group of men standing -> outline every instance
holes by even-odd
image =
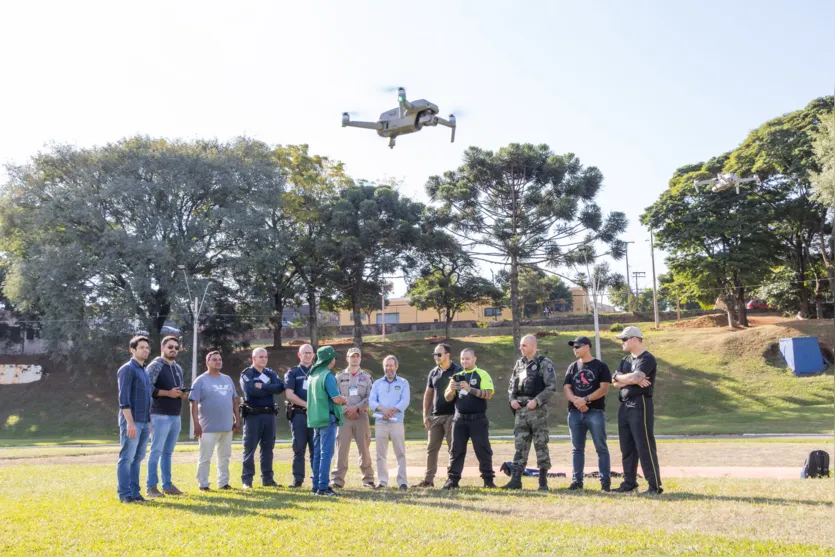
[[[388,487],[388,445],[390,440],[398,463],[397,488],[407,490],[404,416],[410,401],[410,383],[396,374],[400,362],[391,354],[383,360],[384,376],[376,381],[361,366],[361,349],[349,348],[346,369],[334,375],[338,354],[328,345],[315,352],[309,344],[299,347],[299,363],[282,377],[268,367],[268,352],[261,347],[252,352],[252,364],[240,374],[241,402],[231,378],[223,373],[220,352],[210,352],[206,359],[207,371],[196,379],[190,389],[184,387],[182,370],[175,360],[180,345],[176,336],[163,338],[160,356],[145,367],[150,351],[150,340],[140,335],[130,341],[131,360],[118,370],[120,414],[119,418],[121,450],[117,472],[119,500],[128,503],[144,501],[139,488],[139,467],[151,437],[146,496],[152,498],[183,494],[171,481],[171,459],[180,429],[181,400],[189,398],[199,444],[197,481],[200,491],[210,491],[209,469],[212,456],[216,451],[217,489],[228,489],[232,434],[243,429],[242,489],[252,488],[255,475],[255,453],[258,449],[262,486],[280,487],[273,475],[273,457],[278,409],[275,396],[284,393],[292,437],[292,488],[302,488],[305,475],[305,452],[310,461],[313,494],[334,497],[345,484],[351,442],[357,446],[363,487],[380,489]],[[591,357],[589,339],[583,336],[569,342],[577,359],[567,369],[562,389],[569,404],[568,425],[571,433],[573,462],[571,490],[583,488],[585,435],[590,431],[598,456],[599,475],[603,491],[610,491],[610,462],[606,442],[604,398],[610,385],[620,388],[619,433],[625,480],[615,491],[636,490],[637,465],[640,461],[652,493],[662,493],[654,441],[652,396],[656,361],[642,346],[641,330],[630,326],[618,337],[628,354],[613,377],[605,363]],[[453,362],[449,344],[439,344],[433,349],[434,368],[430,371],[423,397],[423,423],[428,435],[424,478],[415,487],[434,487],[440,450],[445,440],[449,456],[444,490],[459,488],[468,443],[472,442],[485,488],[495,488],[487,406],[495,391],[491,376],[478,366],[474,349],[462,350],[459,364]],[[557,377],[553,362],[538,352],[536,337],[527,334],[520,343],[521,358],[515,363],[508,388],[510,406],[514,414],[515,453],[507,489],[521,489],[531,445],[535,448],[540,490],[548,490],[549,452],[548,403],[557,391]],[[375,418],[377,481],[375,485],[370,448],[370,417]]]

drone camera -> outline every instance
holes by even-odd
[[[349,113],[345,112],[342,115],[342,126],[344,127],[348,124],[350,120],[350,116]]]

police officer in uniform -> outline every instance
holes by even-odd
[[[310,343],[300,346],[298,354],[299,365],[288,370],[285,376],[285,396],[287,400],[287,410],[286,415],[291,427],[293,457],[292,466],[293,481],[288,487],[299,489],[303,484],[305,469],[305,451],[306,447],[312,464],[313,454],[313,429],[307,426],[307,394],[310,369],[315,358],[315,353]]]
[[[657,369],[656,358],[642,346],[642,331],[637,327],[631,326],[615,337],[621,340],[623,351],[630,353],[620,363],[612,379],[612,385],[620,390],[620,406],[618,414],[619,437],[624,475],[623,483],[613,492],[629,492],[637,489],[637,469],[639,461],[644,475],[649,485],[647,494],[658,495],[663,492],[660,475],[654,430],[654,418],[653,393]]]
[[[260,463],[263,487],[282,487],[274,481],[273,468],[273,451],[275,443],[276,421],[277,413],[274,396],[283,392],[285,388],[283,381],[274,371],[266,367],[268,355],[264,348],[256,348],[252,353],[252,365],[241,373],[240,384],[245,397],[241,413],[243,420],[243,442],[242,487],[246,489],[251,488],[255,471],[254,464],[254,455],[256,446],[260,446]]]
[[[557,380],[554,365],[550,359],[539,354],[537,350],[537,338],[532,335],[526,335],[521,339],[520,346],[521,358],[516,362],[510,379],[508,392],[511,406],[515,413],[514,431],[516,452],[514,457],[511,481],[503,487],[507,489],[522,489],[521,477],[526,466],[531,444],[535,447],[539,472],[539,490],[548,491],[547,472],[551,466],[550,457],[548,449],[549,435],[547,420],[548,413],[546,404],[557,391]]]
[[[485,488],[495,488],[492,460],[493,453],[490,445],[488,429],[489,423],[486,414],[487,402],[494,394],[493,382],[488,373],[476,366],[476,358],[474,350],[467,348],[461,352],[460,360],[463,370],[451,378],[444,394],[446,400],[455,403],[455,412],[452,424],[452,455],[448,473],[448,478],[442,489],[458,489],[466,455],[468,440],[472,440]]]

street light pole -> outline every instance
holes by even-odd
[[[625,249],[626,269],[627,301],[627,310],[629,309],[629,305],[630,293],[631,289],[629,283],[629,276],[630,276],[629,272],[628,251],[628,244],[636,243],[633,241],[624,241]],[[637,308],[637,297],[636,299],[636,310]]]
[[[659,330],[660,326],[659,312],[658,305],[657,294],[656,277],[654,259],[654,246],[653,233],[650,227],[651,260],[652,268],[653,290],[654,319],[655,323],[655,328]]]
[[[199,315],[208,292],[209,282],[207,282],[202,301],[199,301],[197,296],[194,297],[193,316],[193,338],[191,375],[189,385],[192,386],[197,375],[198,330],[199,326]],[[195,438],[194,433],[194,425],[193,414],[189,410],[189,439],[192,440]],[[183,272],[190,299],[191,293],[187,274],[184,264],[177,267]]]

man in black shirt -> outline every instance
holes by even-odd
[[[592,357],[590,348],[591,342],[588,337],[582,336],[568,342],[578,359],[568,367],[565,375],[563,391],[569,403],[568,424],[571,436],[573,468],[570,490],[582,489],[584,478],[585,446],[587,432],[591,432],[592,439],[598,456],[598,467],[601,489],[606,492],[610,491],[610,457],[606,441],[606,429],[605,398],[612,380],[610,370],[606,364]]]
[[[495,488],[494,478],[495,474],[492,465],[493,454],[489,439],[489,421],[486,416],[487,404],[494,394],[493,381],[489,374],[476,366],[476,356],[473,349],[467,348],[461,352],[460,360],[463,368],[461,374],[452,376],[444,393],[445,400],[453,402],[455,407],[452,429],[452,454],[448,471],[448,478],[442,489],[458,489],[465,461],[468,440],[472,440],[485,488]]]
[[[424,396],[423,405],[424,426],[428,432],[428,438],[425,477],[416,487],[434,487],[434,477],[437,471],[439,451],[444,440],[447,444],[447,452],[451,457],[451,432],[453,416],[455,412],[454,401],[447,401],[444,397],[444,391],[451,377],[463,369],[451,361],[451,350],[448,344],[439,344],[434,348],[433,357],[437,365],[430,371]]]
[[[624,481],[614,492],[628,492],[637,489],[637,467],[640,460],[643,473],[649,484],[648,494],[662,494],[662,490],[654,433],[654,411],[652,398],[656,376],[657,366],[655,357],[644,349],[642,343],[642,333],[639,328],[631,326],[615,337],[621,340],[623,350],[630,353],[620,363],[613,377],[613,386],[620,389],[620,406],[618,415],[619,437],[623,461]]]

